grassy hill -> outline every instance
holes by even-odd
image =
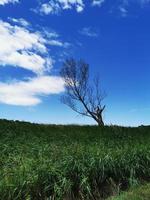
[[[94,126],[67,126],[45,125],[41,125],[15,121],[0,120],[0,200],[76,200],[96,200],[105,199],[110,196],[117,194],[130,187],[150,181],[150,127],[128,128],[114,126],[101,128]]]

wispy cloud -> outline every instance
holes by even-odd
[[[10,3],[18,3],[20,1],[18,0],[0,0],[0,5],[4,5]]]
[[[98,7],[102,6],[102,4],[106,1],[104,0],[93,0],[92,5],[95,6],[100,6]]]
[[[102,7],[103,5],[107,5],[108,0],[91,0],[88,2],[85,0],[52,0],[50,1],[48,0],[43,3],[40,1],[39,7],[33,10],[37,13],[48,15],[51,14],[58,14],[62,12],[63,11],[70,10],[74,9],[75,10],[79,13],[83,11],[87,7],[88,3],[91,7]],[[150,0],[119,0],[121,1],[116,0],[110,5],[109,6],[108,10],[118,10],[118,8],[120,12],[123,17],[127,16],[128,12],[128,7],[132,4],[138,4],[143,7],[144,6],[150,3]]]
[[[118,8],[118,9],[122,17],[127,17],[129,13],[130,15],[131,13],[129,11],[130,5],[134,5],[133,4],[137,5],[142,8],[143,7],[147,6],[150,2],[150,0],[123,0],[119,3]]]
[[[119,10],[122,17],[126,17],[128,15],[128,11],[126,7],[120,6],[119,5]]]
[[[40,9],[39,9],[41,14],[47,14],[45,15],[52,14],[57,14],[63,10],[69,10],[74,8],[77,12],[82,12],[84,8],[85,4],[84,6],[83,0],[52,0],[45,3],[44,3],[40,5]],[[35,11],[37,11],[36,9]]]
[[[91,27],[86,27],[82,28],[79,32],[80,34],[88,37],[98,37],[99,35],[98,31]]]
[[[8,17],[8,19],[10,22],[14,22],[15,24],[25,27],[27,27],[31,24],[29,22],[22,18],[14,18]]]

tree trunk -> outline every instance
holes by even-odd
[[[99,127],[100,126],[104,126],[104,122],[102,121],[97,121]]]
[[[104,121],[103,123],[102,115],[98,117],[96,121],[97,121],[99,127],[100,126],[104,126]]]

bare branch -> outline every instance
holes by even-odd
[[[102,114],[105,108],[102,104],[104,97],[102,94],[100,87],[100,82],[99,77],[96,77],[93,82],[93,85],[90,84],[89,77],[89,65],[83,61],[82,60],[76,61],[73,59],[67,59],[64,63],[62,68],[60,74],[64,80],[65,83],[66,93],[62,98],[61,101],[68,106],[75,112],[84,116],[92,117],[98,124],[99,125],[104,125],[103,121]]]

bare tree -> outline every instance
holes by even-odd
[[[104,93],[102,94],[100,87],[100,81],[98,76],[94,78],[93,82],[89,80],[89,65],[83,61],[82,60],[78,61],[77,61],[73,59],[67,59],[64,63],[60,73],[61,77],[64,79],[65,83],[65,87],[66,91],[64,95],[62,96],[61,101],[68,106],[74,111],[81,115],[90,117],[94,119],[97,123],[100,126],[104,126],[103,118],[102,115],[106,105],[102,105],[102,102],[105,97]]]

